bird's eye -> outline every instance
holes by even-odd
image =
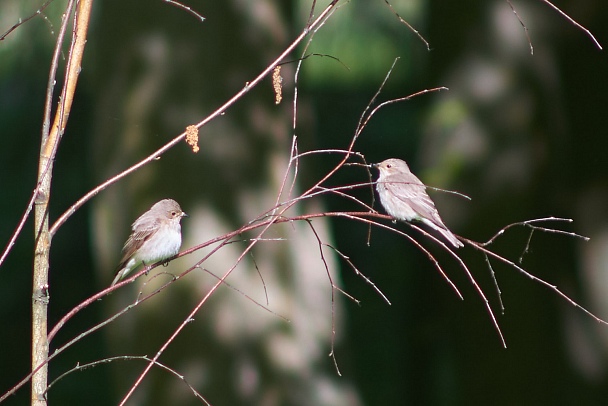
[[[174,217],[178,214],[177,213],[176,211],[172,211],[171,214],[172,217]]]
[[[387,164],[387,168],[391,168],[393,166],[391,164]]]

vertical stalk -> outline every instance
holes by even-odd
[[[48,230],[48,206],[49,202],[52,168],[52,160],[41,152],[39,164],[39,190],[35,203],[35,248],[32,303],[32,371],[45,362],[48,355],[47,324],[47,312],[49,300],[48,289],[49,254],[51,240]],[[47,405],[43,395],[47,387],[48,364],[44,364],[32,377],[31,405]]]
[[[48,284],[49,266],[49,258],[52,236],[49,232],[49,205],[51,189],[52,169],[58,146],[65,129],[71,109],[84,51],[92,4],[93,0],[82,0],[78,2],[73,24],[72,39],[65,72],[64,83],[53,123],[48,133],[44,130],[48,128],[46,118],[43,126],[38,174],[38,191],[35,202],[35,251],[33,277],[32,316],[32,363],[31,406],[45,406],[47,402],[44,394],[47,388],[48,378],[48,366],[46,362],[49,350],[48,337],[47,313],[49,302],[49,288]],[[67,6],[63,24],[62,31],[67,27],[67,22],[74,3],[73,0]],[[52,89],[56,65],[51,68],[48,93],[52,96]],[[56,50],[60,50],[64,35],[59,36]]]

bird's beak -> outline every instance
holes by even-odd
[[[369,167],[374,168],[378,168],[379,166],[379,164],[377,163],[373,163],[369,165]]]
[[[184,212],[182,212],[182,217],[189,217],[189,215]]]

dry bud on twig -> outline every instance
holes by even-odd
[[[195,125],[191,125],[186,128],[186,135],[185,139],[186,143],[192,147],[192,152],[197,153],[200,149],[198,145],[198,129]]]

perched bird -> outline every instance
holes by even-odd
[[[182,242],[180,221],[183,217],[187,217],[177,202],[171,199],[164,199],[155,204],[132,224],[132,232],[122,250],[123,256],[117,268],[116,275],[111,285],[113,286],[141,264],[145,266],[172,257],[178,253]]]
[[[407,221],[419,221],[427,225],[441,234],[456,248],[464,246],[462,242],[444,225],[434,204],[426,192],[426,187],[410,170],[406,162],[401,159],[386,159],[380,163],[371,165],[379,170],[379,176],[376,185],[381,204],[389,215],[398,220]]]

